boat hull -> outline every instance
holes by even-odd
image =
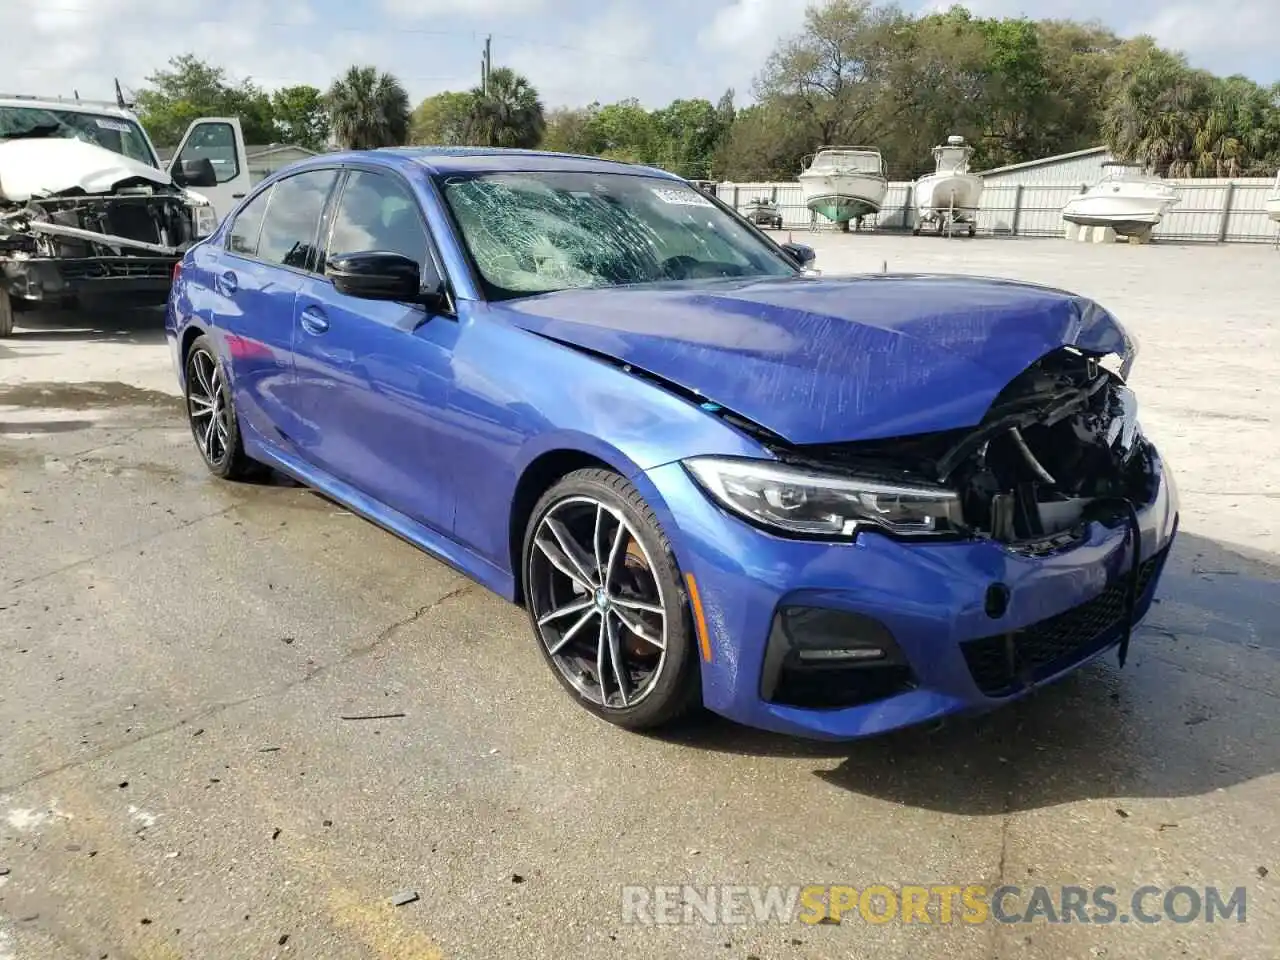
[[[1063,207],[1062,216],[1067,222],[1082,226],[1112,228],[1119,236],[1130,236],[1145,233],[1161,222],[1164,215],[1176,203],[1176,199],[1157,198],[1149,196],[1090,196],[1086,194],[1072,199]]]
[[[1266,212],[1270,220],[1280,222],[1280,194],[1266,200],[1265,205]]]
[[[846,222],[880,212],[887,190],[887,180],[865,175],[805,174],[799,177],[805,204],[808,209],[838,223]]]
[[[981,178],[967,173],[944,173],[927,175],[919,179],[916,184],[916,205],[918,218],[923,221],[931,221],[940,217],[949,217],[956,221],[964,222],[976,219],[984,185]]]

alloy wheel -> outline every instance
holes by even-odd
[[[220,465],[228,455],[230,434],[229,423],[230,412],[224,396],[221,369],[213,356],[207,351],[198,349],[191,354],[188,365],[187,403],[194,436],[206,460],[212,465]]]
[[[666,599],[651,558],[632,525],[617,509],[585,495],[558,500],[541,518],[530,548],[529,565],[530,604],[539,636],[553,665],[583,698],[604,709],[625,709],[636,705],[651,693],[666,663],[667,639]]]

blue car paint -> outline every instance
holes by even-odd
[[[1132,346],[1110,314],[1081,297],[1026,284],[947,277],[901,277],[743,282],[567,292],[500,303],[485,303],[446,211],[427,174],[432,172],[573,169],[667,177],[665,173],[593,160],[519,151],[385,150],[314,158],[278,172],[257,191],[294,172],[321,166],[380,168],[405,177],[423,209],[457,304],[457,317],[426,316],[418,307],[348,300],[315,275],[257,264],[224,249],[227,225],[188,252],[170,299],[166,328],[181,381],[181,350],[198,332],[212,335],[228,373],[248,454],[304,481],[448,562],[509,600],[518,597],[510,509],[520,478],[542,457],[571,452],[597,459],[629,478],[657,515],[682,570],[697,576],[714,652],[702,666],[704,701],[713,710],[752,725],[811,737],[850,738],[1004,702],[981,694],[965,665],[957,643],[993,631],[983,611],[983,590],[996,578],[1012,587],[1011,605],[999,626],[1010,631],[1086,601],[1128,568],[1123,532],[1093,524],[1086,544],[1035,561],[988,542],[909,544],[871,533],[845,545],[781,539],[727,515],[701,492],[678,461],[696,455],[770,457],[769,451],[719,417],[720,403],[798,443],[849,440],[974,425],[1003,386],[1030,363],[1064,343],[1131,356]],[[777,604],[798,598],[873,615],[889,625],[922,680],[919,689],[864,706],[839,710],[800,709],[766,703],[759,697],[760,657]],[[1176,493],[1163,479],[1158,498],[1140,512],[1144,558],[1167,548],[1177,527]],[[620,368],[625,361],[702,395],[700,404]],[[224,286],[229,271],[261,297],[247,306]],[[322,309],[330,326],[323,335],[308,332],[302,313]],[[1145,613],[1155,582],[1138,607]],[[1099,652],[1117,641],[1100,637]]]
[[[724,281],[689,287],[574,290],[510,303],[513,323],[618,358],[691,389],[797,443],[821,443],[893,437],[976,425],[1006,384],[1033,362],[1065,344],[1100,353],[1128,355],[1131,347],[1117,321],[1094,303],[1052,289],[1010,282],[943,276],[926,277],[875,275],[856,279]]]

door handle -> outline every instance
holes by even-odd
[[[234,193],[231,195],[233,199],[243,199],[246,195],[243,191],[238,193]]]
[[[323,335],[329,328],[329,323],[323,312],[319,308],[313,306],[302,310],[300,321],[302,328],[313,335]]]
[[[219,285],[222,292],[226,295],[233,295],[237,292],[238,284],[237,278],[235,273],[231,271],[227,271],[222,273],[219,279]]]

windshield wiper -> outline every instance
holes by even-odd
[[[61,123],[35,125],[26,129],[8,133],[0,136],[0,140],[11,140],[31,138],[43,138],[53,136],[65,129],[65,125]]]

